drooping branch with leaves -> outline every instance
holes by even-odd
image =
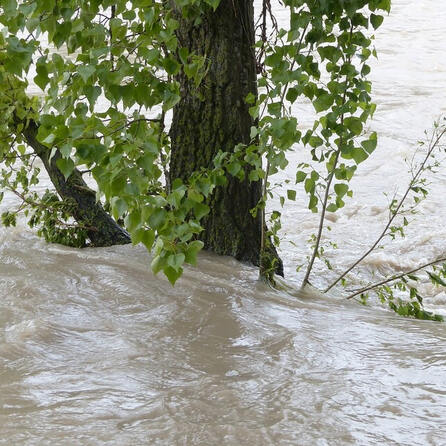
[[[2,151],[12,157],[22,141],[33,152],[45,153],[55,186],[68,183],[83,170],[96,185],[96,198],[101,198],[116,220],[122,220],[134,243],[143,242],[149,250],[154,246],[153,271],[163,270],[173,283],[179,278],[184,261],[195,262],[195,255],[203,246],[242,259],[251,250],[246,259],[262,264],[261,271],[270,275],[280,269],[273,244],[279,241],[276,232],[280,227],[280,211],[274,211],[267,226],[265,204],[270,192],[269,178],[287,165],[286,152],[299,141],[310,146],[314,157],[327,162],[328,175],[327,200],[334,175],[341,182],[350,179],[356,166],[332,165],[337,155],[360,163],[368,152],[351,141],[362,132],[362,124],[373,111],[366,79],[370,40],[366,35],[369,25],[376,29],[383,19],[378,11],[387,11],[391,5],[385,1],[356,1],[343,5],[338,2],[284,1],[290,12],[290,30],[279,29],[273,17],[271,1],[264,2],[257,45],[252,4],[239,1],[136,1],[132,2],[30,1],[1,1],[3,77],[20,86],[20,100],[10,97],[7,83],[3,81],[2,102],[10,110]],[[223,129],[224,119],[211,131],[222,136],[214,140],[205,135],[188,148],[188,175],[181,175],[175,165],[187,138],[177,139],[188,123],[179,121],[184,104],[193,104],[197,111],[203,103],[215,108],[215,112],[204,114],[188,134],[196,133],[225,111],[216,97],[206,94],[219,88],[220,82],[225,88],[227,98],[231,97],[235,123],[246,122],[246,128],[237,137],[236,127]],[[298,127],[298,120],[289,114],[289,105],[299,98],[308,98],[319,112],[327,111],[303,137]],[[230,212],[231,202],[252,188],[253,193],[246,202],[253,211],[237,209],[233,233],[222,236],[230,220],[225,216],[220,230],[215,223]],[[252,75],[244,91],[234,88],[245,83],[243,78],[225,78],[223,67],[233,55],[239,54],[245,44],[246,49],[238,72]],[[315,211],[317,204],[318,175],[313,170],[304,183],[310,192],[310,207]],[[30,68],[36,71],[33,81],[43,91],[39,98],[26,96]],[[212,46],[206,47],[206,37],[222,42],[231,36],[226,52],[213,52]],[[329,206],[340,206],[345,184],[335,184],[338,200]],[[234,32],[216,32],[225,21],[234,25]],[[175,109],[171,133],[165,123],[166,114]],[[73,216],[81,226],[102,229],[76,216],[73,208]],[[266,13],[273,24],[269,39],[266,29]],[[251,116],[241,119],[244,112],[237,104],[246,104]],[[77,188],[93,197],[87,186],[77,184]],[[369,150],[375,143],[373,137],[364,142]],[[243,247],[243,232],[252,247]],[[213,156],[204,155],[211,144]],[[240,235],[232,235],[246,223]],[[230,192],[218,205],[215,197],[225,197]],[[192,169],[192,159],[200,160]],[[353,59],[362,67],[359,73]],[[22,182],[22,195],[28,191]]]

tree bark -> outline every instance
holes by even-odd
[[[62,173],[58,168],[56,162],[61,156],[58,150],[50,160],[50,151],[48,148],[37,141],[38,125],[32,120],[22,132],[27,143],[42,161],[47,172],[57,192],[62,199],[72,199],[77,205],[73,213],[73,218],[79,223],[87,227],[87,234],[92,246],[99,247],[110,246],[120,244],[127,244],[131,242],[130,238],[127,232],[117,224],[109,214],[104,209],[100,203],[96,201],[96,193],[85,183],[79,170],[75,169],[70,176],[66,179]]]
[[[189,52],[205,56],[209,65],[208,71],[199,88],[183,74],[179,75],[181,99],[173,112],[173,120],[170,134],[172,142],[170,173],[170,181],[179,178],[187,181],[190,175],[201,168],[212,168],[214,158],[219,151],[231,152],[238,143],[250,144],[250,128],[255,124],[245,100],[246,96],[251,93],[257,96],[256,67],[254,47],[255,40],[253,0],[222,0],[216,11],[208,9],[198,26],[178,14],[180,26],[177,32],[180,46],[188,48]],[[246,174],[243,182],[228,175],[227,185],[218,187],[209,201],[210,214],[201,221],[204,230],[200,236],[205,248],[222,255],[229,255],[259,266],[261,249],[262,223],[260,212],[254,218],[250,212],[260,200],[262,193],[261,182],[249,182]],[[282,273],[282,265],[279,259],[277,272]],[[278,259],[277,253],[272,249],[273,255]]]

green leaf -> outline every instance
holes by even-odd
[[[287,190],[287,198],[292,201],[295,201],[296,199],[296,191],[291,189],[292,190],[288,189],[290,190]]]
[[[384,18],[383,16],[374,14],[372,13],[370,17],[370,21],[372,25],[375,30],[379,28],[383,22]]]
[[[170,57],[164,59],[164,67],[166,71],[169,75],[177,75],[180,69],[180,65],[174,58]]]
[[[120,198],[118,198],[113,204],[113,215],[116,220],[120,218],[128,209],[128,207],[127,203],[124,199]]]
[[[431,272],[427,272],[427,273],[431,279],[434,284],[440,285],[444,287],[446,287],[446,282],[438,276],[438,275]]]
[[[281,115],[282,105],[282,103],[280,102],[274,102],[276,103],[272,103],[268,104],[268,112],[272,115],[278,117]]]
[[[307,178],[305,181],[305,190],[307,193],[311,193],[314,191],[315,187],[315,181],[311,178]]]
[[[308,208],[314,212],[317,210],[318,199],[317,196],[311,194]]]
[[[132,233],[138,229],[141,225],[141,213],[139,209],[135,209],[127,215],[125,219],[125,225],[129,232]]]
[[[219,5],[221,0],[205,0],[214,10],[215,11]]]
[[[302,182],[306,179],[307,175],[308,174],[302,171],[298,171],[296,174],[296,183],[298,183]]]
[[[255,103],[256,100],[256,96],[252,93],[250,93],[246,96],[245,101],[246,103],[251,105]]]
[[[163,98],[163,111],[167,111],[173,108],[180,100],[181,99],[179,94],[175,92],[173,92],[169,90],[165,90]]]
[[[195,266],[197,262],[197,255],[200,250],[202,250],[204,243],[200,241],[197,240],[190,243],[189,244],[185,253],[185,262]]]
[[[369,154],[373,153],[377,146],[377,136],[376,132],[374,132],[370,135],[369,139],[362,142],[361,141],[361,145],[367,152]]]
[[[359,164],[364,161],[368,158],[368,155],[366,151],[365,151],[361,148],[353,148],[351,153],[352,157],[356,163],[357,164]]]
[[[75,167],[74,163],[70,158],[64,159],[66,158],[59,158],[56,162],[57,168],[61,171],[64,176],[64,177],[66,181],[73,171]]]
[[[341,198],[347,194],[348,190],[349,190],[348,185],[341,183],[334,185],[334,189],[337,196]]]
[[[313,101],[313,105],[315,109],[318,113],[326,110],[330,108],[332,105],[334,101],[334,96],[330,94],[326,93],[324,93],[320,95]]]
[[[237,161],[236,160],[227,165],[227,169],[229,173],[233,176],[235,176],[240,172],[241,168],[241,164]]]
[[[53,133],[51,133],[41,142],[44,144],[48,146],[51,146],[54,141],[55,141],[56,137],[57,136]]]
[[[131,233],[131,238],[133,246],[134,245],[141,243],[143,235],[145,231],[145,229],[144,228],[140,228]]]
[[[60,152],[63,158],[67,158],[71,155],[72,149],[72,145],[70,144],[63,144],[59,149]]]
[[[41,70],[37,70],[38,75],[34,77],[34,80],[35,84],[41,88],[41,90],[45,90],[46,85],[50,82],[47,71],[43,69],[39,69]]]
[[[344,125],[351,131],[356,135],[360,135],[361,134],[363,129],[363,125],[360,119],[356,117],[349,117],[344,119]]]
[[[78,72],[82,79],[83,79],[84,83],[87,83],[88,79],[94,74],[96,70],[94,66],[88,65],[83,65],[78,67]]]
[[[150,227],[154,229],[158,229],[162,227],[166,221],[167,217],[167,213],[166,210],[162,209],[156,209],[150,216],[148,220]]]
[[[151,263],[151,268],[154,274],[156,275],[160,271],[166,266],[166,262],[165,258],[160,255],[158,255],[154,257]]]
[[[181,268],[185,260],[185,254],[183,253],[180,253],[176,254],[172,254],[168,256],[167,263],[168,265],[177,271]]]
[[[200,203],[196,203],[194,206],[194,211],[195,217],[199,220],[209,213],[210,209],[206,204]]]
[[[261,130],[254,126],[252,126],[250,130],[250,136],[251,140],[255,138],[256,138],[260,131]]]
[[[316,148],[320,147],[323,143],[323,141],[320,137],[316,136],[311,136],[308,142],[311,147]]]
[[[193,201],[199,203],[201,203],[204,199],[203,195],[195,190],[196,189],[190,189],[188,192],[188,198]]]
[[[287,101],[288,101],[292,104],[296,101],[299,96],[299,90],[296,88],[293,87],[289,89],[286,96]]]
[[[84,91],[88,101],[91,109],[93,109],[94,104],[95,106],[96,101],[101,94],[102,91],[100,87],[89,85],[85,87]]]
[[[174,268],[170,266],[165,266],[163,269],[164,274],[165,274],[172,286],[175,285],[176,281],[181,277],[183,271],[181,267],[177,270]]]
[[[153,244],[155,240],[155,233],[153,230],[147,229],[145,229],[141,239],[141,241],[144,245],[148,251],[151,251]]]
[[[170,205],[175,208],[179,208],[181,204],[181,201],[185,194],[185,190],[183,189],[178,189],[174,190],[168,195],[167,200]]]

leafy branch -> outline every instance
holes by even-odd
[[[325,221],[325,217],[328,205],[332,182],[335,175],[336,169],[343,146],[343,132],[340,136],[338,148],[336,150],[334,159],[328,179],[324,196],[318,230],[312,254],[301,286],[304,287],[309,283],[309,279],[315,260],[319,253],[319,248]],[[345,86],[342,98],[341,110],[343,110],[346,103],[346,99],[348,87],[348,74],[346,74],[345,81]],[[340,123],[342,133],[344,130],[344,126],[345,112],[343,111],[341,115]],[[353,23],[350,28],[350,41],[354,30]],[[352,55],[349,56],[348,63],[350,65]]]
[[[426,170],[426,165],[428,161],[432,156],[446,132],[446,126],[433,135],[425,156],[418,169],[409,184],[406,190],[395,209],[391,211],[390,217],[386,225],[383,230],[369,249],[334,281],[324,290],[325,294],[329,291],[350,272],[364,260],[369,255],[375,250],[385,236],[389,235],[388,231],[396,217],[401,213],[403,206],[411,191],[413,191],[415,186],[420,178],[421,174]]]
[[[422,265],[416,267],[409,271],[396,275],[373,284],[371,284],[356,291],[346,297],[346,299],[350,299],[354,298],[354,297],[375,289],[382,286],[398,280],[409,276],[427,268],[431,266],[434,266],[440,263],[446,262],[446,257],[440,257],[433,261],[428,262]]]

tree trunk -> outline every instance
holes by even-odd
[[[257,96],[253,0],[222,0],[216,11],[209,10],[198,25],[178,14],[180,26],[177,32],[180,46],[188,48],[189,52],[205,56],[210,67],[197,92],[193,80],[188,80],[184,74],[180,74],[181,100],[174,109],[171,131],[172,148],[171,153],[170,176],[171,184],[176,177],[187,181],[192,172],[213,166],[212,162],[219,150],[231,152],[238,143],[250,144],[250,128],[254,123],[244,98],[250,93]],[[254,218],[250,212],[262,197],[261,182],[251,182],[246,178],[242,182],[229,175],[227,185],[218,187],[209,201],[210,213],[202,222],[204,229],[200,237],[207,249],[222,255],[230,255],[237,259],[259,265],[261,248],[262,224],[260,212]],[[278,273],[283,270],[279,260]],[[278,258],[274,250],[273,255]]]
[[[90,189],[83,179],[81,174],[76,168],[66,181],[64,176],[58,168],[56,162],[61,156],[58,150],[50,160],[50,150],[37,141],[38,124],[31,121],[27,127],[22,132],[24,137],[28,145],[32,147],[37,156],[41,159],[48,174],[57,192],[62,199],[69,199],[74,200],[77,205],[73,213],[73,217],[78,223],[82,224],[91,229],[87,229],[87,234],[93,246],[97,247],[110,246],[120,244],[127,244],[131,242],[130,238],[126,231],[120,227],[104,209],[100,203],[96,201],[96,193]]]

